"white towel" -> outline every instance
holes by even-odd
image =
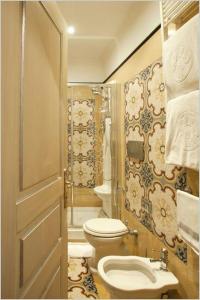
[[[177,191],[177,215],[178,233],[181,239],[183,239],[186,243],[190,245],[197,254],[199,253],[199,224],[200,202],[199,198],[185,192],[178,190]]]
[[[165,156],[165,160],[166,164],[175,165],[186,167],[196,170],[199,170],[199,148],[200,150],[199,143],[200,145],[199,136],[199,90],[198,90],[176,98],[168,102],[167,102],[166,125],[166,135]]]
[[[111,143],[110,139],[111,135],[111,118],[109,117],[108,116],[105,120],[105,130],[103,140],[103,178],[108,181],[111,180],[111,146],[110,148]]]
[[[164,68],[164,73],[167,91],[168,100],[169,100],[183,94],[185,94],[191,91],[199,89],[199,24],[199,14],[191,19],[179,29],[176,31],[175,35],[171,36],[168,40],[164,42],[163,64]]]

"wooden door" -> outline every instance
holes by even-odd
[[[25,2],[17,1],[6,1],[1,3],[2,17],[2,143],[2,233],[2,298],[67,298],[66,292],[67,286],[66,219],[66,211],[63,198],[64,186],[63,172],[65,159],[64,154],[64,112],[66,98],[64,94],[66,79],[66,25],[55,3],[51,2],[29,1]]]

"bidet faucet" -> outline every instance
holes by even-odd
[[[166,248],[162,248],[160,251],[160,259],[150,259],[150,262],[155,262],[160,261],[161,263],[160,268],[161,270],[168,271],[168,250]],[[159,251],[152,249],[153,252],[159,252]]]

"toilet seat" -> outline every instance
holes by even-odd
[[[95,218],[87,221],[83,224],[83,227],[84,231],[92,235],[102,237],[115,237],[123,235],[127,233],[128,231],[127,227],[123,224],[121,220],[117,219],[103,218]]]

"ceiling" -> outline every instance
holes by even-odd
[[[112,72],[142,41],[160,22],[159,9],[159,1],[79,1],[58,1],[58,6],[68,25],[73,25],[76,30],[75,35],[69,35],[68,62],[68,82],[103,82]],[[145,21],[148,17],[148,22]]]

